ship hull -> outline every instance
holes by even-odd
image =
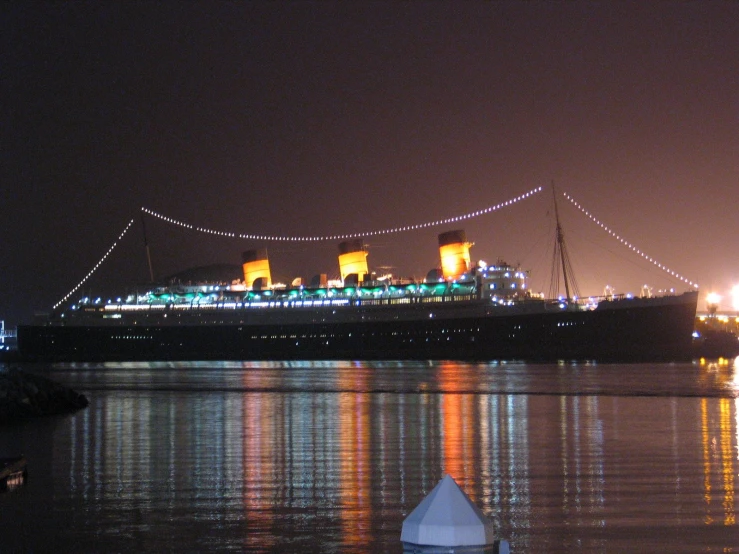
[[[204,360],[252,360],[395,359],[523,360],[530,361],[580,360],[636,362],[689,360],[692,356],[692,334],[698,293],[669,297],[601,302],[594,310],[573,310],[543,303],[512,308],[492,306],[484,302],[455,303],[448,305],[391,306],[363,310],[353,307],[268,316],[241,317],[237,314],[207,322],[192,317],[166,320],[160,316],[135,322],[118,321],[114,324],[99,322],[19,326],[18,331],[19,350],[23,359],[45,361]]]

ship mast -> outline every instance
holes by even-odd
[[[556,188],[552,180],[552,190],[554,206],[556,226],[556,239],[552,263],[552,289],[554,293],[552,296],[558,295],[559,285],[559,272],[557,269],[557,265],[561,264],[562,273],[567,301],[572,299],[570,284],[576,296],[579,296],[579,292],[567,251],[564,239],[564,235],[559,217],[556,195]]]
[[[149,246],[147,238],[145,222],[143,214],[141,218],[142,223],[143,231],[144,244],[145,246],[150,276],[150,280],[153,284],[154,280],[154,275]]]

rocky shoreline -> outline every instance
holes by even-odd
[[[5,371],[0,370],[0,424],[7,422],[45,416],[71,413],[88,406],[88,399],[82,394],[44,377],[16,369],[11,368]]]

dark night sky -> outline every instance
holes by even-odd
[[[553,181],[625,238],[681,275],[725,294],[739,279],[739,2],[439,2],[390,3],[128,2],[12,3],[0,5],[0,166],[2,170],[0,221],[0,318],[13,326],[50,307],[74,287],[98,261],[131,219],[137,220],[113,254],[85,286],[84,290],[147,281],[140,208],[144,206],[195,225],[243,233],[305,235],[352,233],[438,220],[496,204]],[[461,226],[474,243],[473,257],[493,261],[499,256],[532,270],[535,289],[547,290],[552,236],[551,194],[547,191],[515,206],[458,224],[368,239],[371,266],[393,266],[395,275],[422,276],[437,263],[436,233]],[[682,290],[688,287],[629,253],[561,198],[560,204],[568,245],[583,293],[599,294],[608,283],[619,292],[637,292],[642,283]],[[266,244],[201,234],[146,217],[147,231],[158,276],[209,263],[239,263],[242,250]],[[268,244],[274,278],[338,272],[336,242]]]

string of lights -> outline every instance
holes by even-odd
[[[171,224],[203,233],[227,237],[253,240],[272,241],[286,241],[295,242],[339,240],[350,239],[396,233],[449,224],[481,216],[514,204],[528,198],[541,191],[543,187],[538,187],[509,200],[489,207],[465,214],[431,222],[401,226],[362,233],[342,234],[330,236],[295,236],[261,235],[216,230],[197,226],[169,217],[143,206],[140,211]]]
[[[67,300],[89,279],[108,257],[116,247],[118,243],[124,236],[134,222],[133,218],[127,225],[120,235],[103,256],[87,274],[81,281],[58,302],[53,306],[54,310]]]
[[[566,193],[563,193],[567,200],[577,208],[592,221],[627,248],[636,254],[677,279],[697,289],[698,284],[677,273],[645,253],[600,221],[587,210]]]

